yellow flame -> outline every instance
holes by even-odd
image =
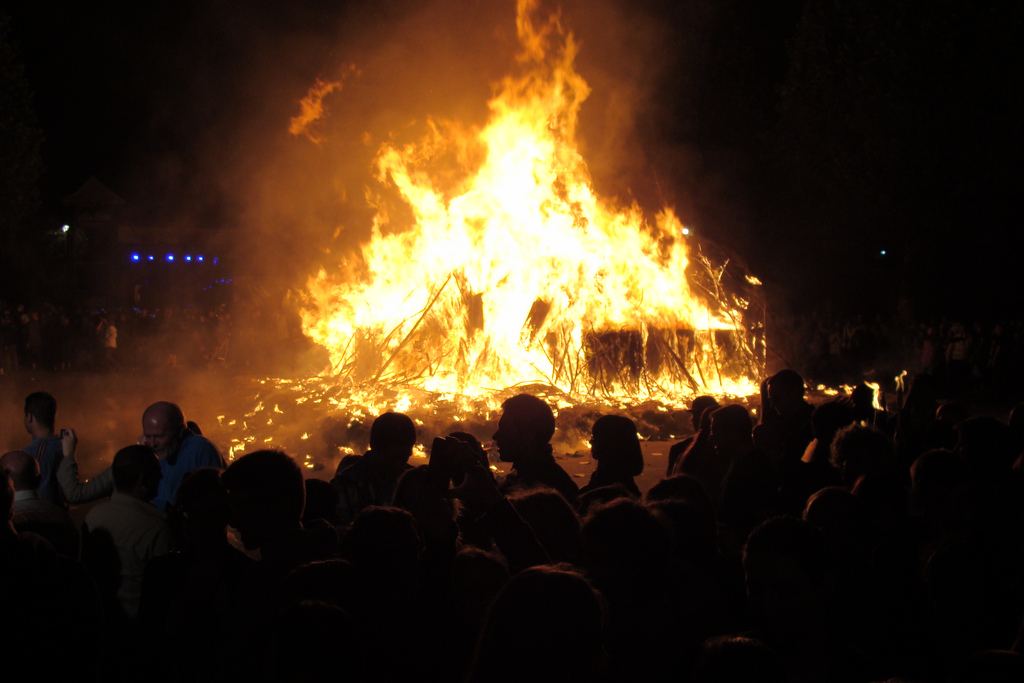
[[[882,403],[882,393],[880,385],[874,382],[865,382],[865,385],[869,387],[873,390],[873,408],[877,410],[884,410]]]
[[[483,129],[470,129],[450,121],[430,121],[424,139],[408,144],[384,143],[375,158],[375,178],[381,189],[366,194],[376,211],[371,238],[358,257],[309,278],[302,315],[304,332],[329,350],[334,373],[370,393],[382,385],[414,388],[440,394],[479,397],[521,384],[542,383],[562,394],[554,402],[569,406],[583,397],[653,397],[674,404],[697,391],[741,395],[757,393],[757,378],[722,366],[728,351],[746,343],[740,334],[723,343],[715,331],[737,330],[742,311],[713,309],[690,289],[684,227],[672,209],[665,207],[650,220],[636,203],[622,208],[598,197],[575,140],[579,109],[591,89],[573,67],[578,45],[556,15],[535,23],[536,0],[519,0],[517,18],[522,75],[505,77],[489,105],[491,118]],[[387,209],[383,193],[396,191],[411,210],[412,224],[398,224]],[[390,409],[402,411],[412,404],[408,394],[389,400]]]

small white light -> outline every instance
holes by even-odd
[[[69,225],[65,224],[66,225],[63,225],[61,229],[63,233],[66,233],[70,230]]]

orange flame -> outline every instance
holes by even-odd
[[[323,136],[313,130],[313,125],[324,116],[326,110],[322,100],[332,93],[341,90],[345,79],[349,74],[356,73],[355,65],[349,65],[340,78],[336,80],[327,80],[318,78],[307,94],[300,102],[300,114],[290,120],[289,132],[293,135],[303,135],[313,142],[319,144],[325,140]]]
[[[586,164],[575,146],[578,111],[591,89],[573,67],[578,46],[557,15],[535,24],[535,0],[519,0],[517,21],[522,75],[505,77],[489,105],[491,118],[483,129],[470,129],[449,121],[430,121],[428,135],[410,145],[382,144],[376,158],[375,180],[387,191],[397,191],[412,213],[411,226],[397,223],[381,191],[367,190],[367,200],[377,209],[370,241],[361,248],[361,259],[340,263],[337,272],[322,271],[309,279],[302,314],[304,332],[329,350],[334,373],[356,387],[405,386],[448,395],[483,396],[517,385],[542,382],[573,399],[645,396],[676,404],[698,390],[739,395],[756,394],[756,374],[722,371],[726,351],[751,353],[749,338],[715,331],[738,330],[742,311],[710,305],[693,294],[687,276],[688,259],[682,224],[669,207],[649,221],[637,204],[618,208],[596,196]],[[712,276],[717,289],[724,267]]]

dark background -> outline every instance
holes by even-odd
[[[601,194],[656,210],[666,202],[697,232],[741,256],[764,282],[771,307],[792,312],[905,313],[920,319],[943,314],[1014,320],[1021,303],[1016,235],[1021,226],[1021,33],[1024,5],[996,0],[761,2],[727,0],[666,3],[642,0],[628,3],[564,2],[563,22],[582,43],[577,68],[595,91],[581,113],[580,145]],[[93,175],[127,202],[134,224],[219,235],[229,267],[270,278],[284,289],[301,285],[342,225],[352,241],[366,232],[366,216],[352,206],[373,153],[355,141],[366,131],[379,141],[389,130],[432,113],[482,122],[491,84],[509,70],[514,49],[513,2],[341,2],[243,3],[215,0],[126,5],[39,0],[0,11],[0,125],[5,287],[0,297],[28,297],[33,270],[49,252],[44,235],[68,218],[61,200]],[[286,132],[299,100],[318,76],[335,76],[349,63],[363,74],[336,108],[332,142],[315,149]]]

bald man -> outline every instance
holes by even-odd
[[[161,510],[167,510],[174,501],[178,488],[186,474],[202,467],[213,467],[224,470],[224,461],[215,445],[204,437],[189,430],[180,407],[171,402],[158,402],[148,407],[142,417],[143,433],[139,442],[149,447],[156,453],[160,461],[161,477],[157,493],[151,502]],[[84,484],[78,477],[77,463],[73,457],[66,457],[58,472],[58,478],[69,503],[83,503],[108,495],[114,490],[113,476],[109,468]],[[75,434],[72,429],[63,440],[65,456],[73,456],[77,441]]]
[[[42,499],[38,490],[41,479],[39,465],[33,456],[23,451],[12,451],[0,456],[0,471],[5,472],[10,476],[14,489],[14,504],[12,521],[18,533],[30,532],[35,533],[49,540],[60,554],[73,559],[78,559],[80,543],[78,529],[65,509]]]

